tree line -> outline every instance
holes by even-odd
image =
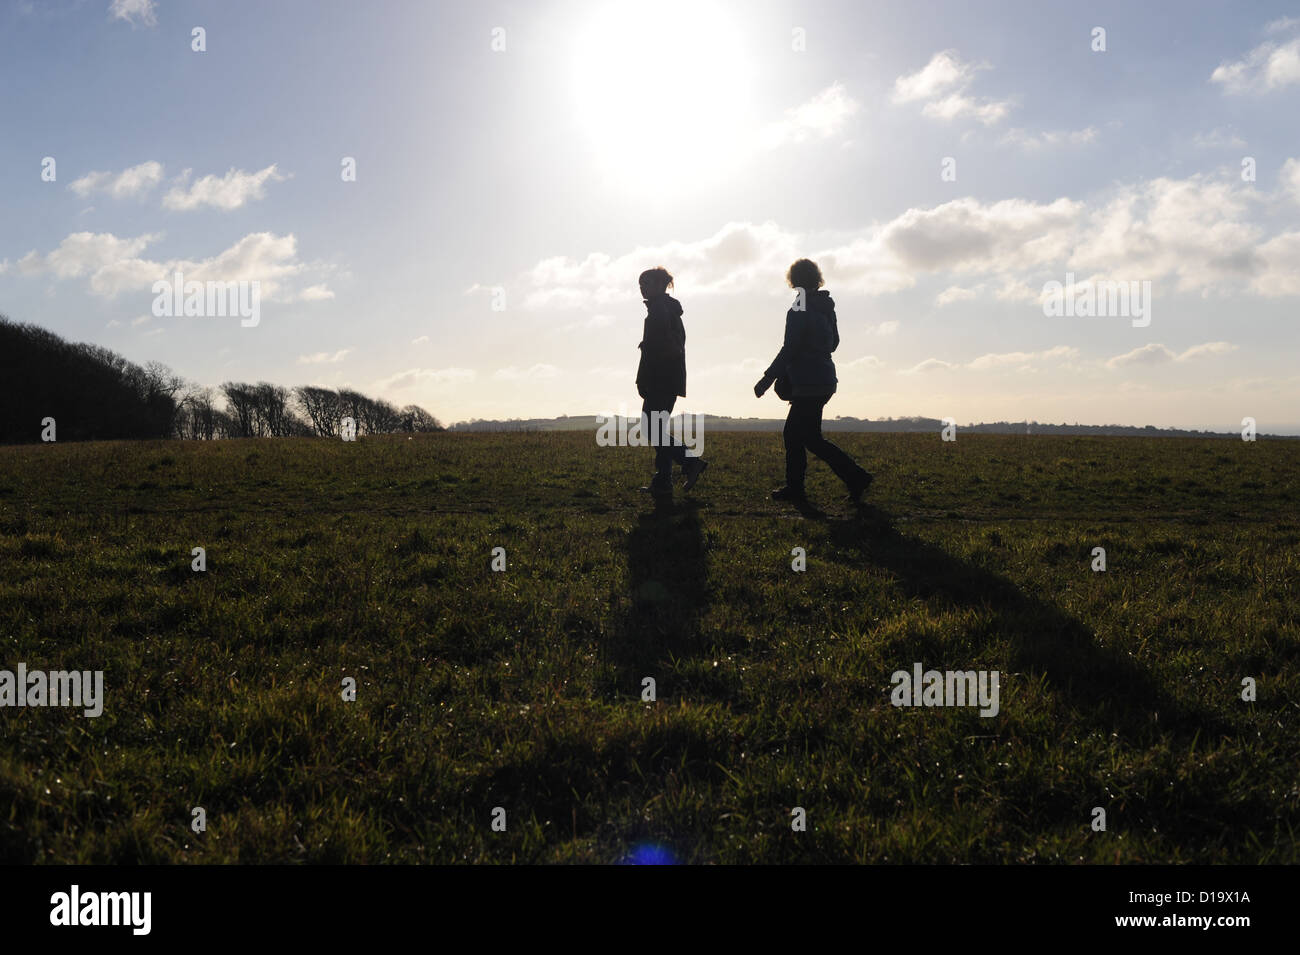
[[[358,435],[444,431],[435,417],[418,405],[401,406],[348,389],[332,389],[309,385],[290,388],[266,382],[225,382],[216,389],[187,381],[159,361],[138,365],[102,346],[69,342],[40,326],[14,322],[0,314],[0,443],[37,442],[45,418],[55,419],[58,440],[167,439],[217,440],[226,438],[304,436],[340,437],[344,418],[352,418]]]

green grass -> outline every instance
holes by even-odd
[[[649,450],[601,448],[583,433],[200,443],[94,443],[0,448],[0,668],[105,670],[105,715],[89,720],[73,709],[0,709],[0,862],[617,862],[641,842],[662,843],[684,862],[1298,862],[1300,638],[1300,442],[1160,439],[899,435],[833,435],[878,476],[867,509],[852,510],[822,464],[811,463],[809,491],[825,512],[801,511],[765,499],[781,477],[779,434],[707,434],[708,473],[693,494],[657,511],[637,488],[649,478]],[[999,669],[1001,714],[986,720],[970,709],[891,707],[890,673],[918,661],[937,669]],[[791,832],[791,807],[807,809],[808,832]],[[207,573],[190,571],[192,547],[207,548]],[[207,809],[208,832],[189,830],[193,806]],[[1092,547],[1106,547],[1109,571],[1090,570]],[[1092,807],[1107,809],[1108,831],[1090,831]],[[791,548],[807,548],[807,572],[791,571]],[[488,569],[495,546],[507,548],[507,572]],[[492,807],[506,807],[507,832],[490,830]],[[1245,676],[1259,681],[1256,703],[1239,699]],[[657,680],[658,702],[640,701],[645,676]],[[340,699],[344,676],[358,681],[357,702]]]

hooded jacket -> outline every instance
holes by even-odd
[[[665,293],[646,300],[647,312],[643,328],[643,337],[638,346],[641,353],[636,382],[641,398],[653,396],[686,396],[685,335],[681,304],[673,297]]]
[[[820,289],[806,295],[804,310],[790,309],[787,313],[783,346],[765,373],[767,377],[787,379],[792,397],[829,396],[837,390],[837,377],[831,354],[839,345],[839,337],[833,299],[826,290]]]

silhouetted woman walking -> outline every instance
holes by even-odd
[[[655,447],[655,475],[648,489],[657,497],[670,497],[672,493],[672,465],[677,462],[685,474],[684,490],[691,490],[707,466],[703,458],[687,456],[683,445],[674,440],[669,432],[668,423],[677,398],[686,394],[685,335],[681,304],[666,291],[673,286],[673,277],[662,267],[647,270],[639,276],[640,289],[647,308],[640,347],[641,353],[636,380],[638,392],[643,399],[642,432]]]
[[[783,346],[753,390],[760,398],[774,382],[778,397],[789,400],[790,407],[783,433],[786,456],[786,485],[772,492],[773,500],[804,501],[808,450],[825,461],[847,487],[849,499],[857,502],[874,477],[822,435],[822,418],[824,407],[837,388],[837,379],[831,353],[838,347],[839,337],[833,299],[823,288],[824,281],[818,266],[808,259],[800,259],[791,265],[787,273],[787,283],[797,291],[796,301],[787,313]]]

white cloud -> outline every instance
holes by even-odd
[[[259,281],[262,301],[291,301],[302,297],[292,289],[292,280],[311,270],[297,258],[297,240],[293,235],[279,236],[269,233],[250,233],[222,252],[205,259],[178,259],[154,260],[141,257],[144,250],[161,237],[154,233],[132,238],[120,238],[110,233],[81,232],[68,235],[56,249],[44,256],[32,251],[18,261],[20,271],[27,275],[52,274],[61,280],[88,276],[91,293],[111,300],[125,291],[152,296],[151,287],[156,280],[171,279],[175,271],[183,273],[186,281]]]
[[[1283,165],[1280,177],[1283,190],[1296,202],[1300,204],[1300,160],[1289,158]]]
[[[922,115],[949,122],[965,116],[972,116],[985,125],[995,125],[1008,115],[1011,103],[1005,101],[979,101],[960,93],[955,93],[926,103],[922,109]]]
[[[954,50],[936,53],[925,67],[913,74],[901,76],[895,79],[893,97],[895,103],[904,103],[933,98],[947,90],[965,87],[973,77],[976,67],[962,62]]]
[[[965,93],[977,72],[989,67],[963,62],[954,50],[946,50],[935,54],[926,66],[915,73],[897,77],[894,84],[892,99],[895,104],[902,104],[923,101],[922,115],[949,122],[970,115],[986,125],[993,125],[1005,118],[1013,104],[1008,100],[977,99]]]
[[[886,337],[894,335],[898,330],[900,326],[900,322],[896,320],[890,320],[874,325],[867,325],[864,330],[868,334],[873,334],[882,337]]]
[[[1196,148],[1204,149],[1223,148],[1240,149],[1246,147],[1246,142],[1228,128],[1218,127],[1206,133],[1197,133],[1192,141]]]
[[[995,292],[995,297],[1000,301],[1006,301],[1024,303],[1041,303],[1043,296],[1041,287],[1034,288],[1025,283],[1010,276],[1003,275],[1001,279],[1001,283]]]
[[[412,340],[411,345],[419,345],[428,343],[430,341],[429,336],[425,335],[426,336],[420,336]]]
[[[333,353],[323,352],[319,352],[308,355],[302,355],[297,360],[298,364],[309,364],[340,363],[353,349],[342,349]]]
[[[206,205],[228,211],[241,207],[248,201],[263,199],[266,182],[285,180],[285,176],[278,173],[276,163],[252,174],[232,168],[223,176],[207,175],[189,184],[192,170],[186,169],[175,181],[162,202],[166,208],[178,211],[190,211]]]
[[[986,204],[972,198],[962,198],[928,209],[910,209],[878,230],[880,244],[905,274],[913,275],[918,272],[952,271],[961,273],[1006,272],[1061,260],[1068,252],[1084,204],[1063,198],[1046,205],[1014,198]]]
[[[859,105],[848,93],[841,83],[836,82],[801,105],[787,110],[783,119],[768,125],[760,137],[761,143],[769,148],[788,143],[800,143],[810,138],[825,139],[839,132],[851,116],[858,111]]]
[[[678,290],[689,290],[690,296],[779,289],[789,263],[808,253],[807,238],[770,222],[761,223],[729,223],[709,238],[690,242],[675,241],[652,247],[641,247],[620,256],[594,252],[579,260],[556,256],[538,262],[523,278],[532,288],[523,301],[527,308],[587,308],[640,301],[635,278],[650,262],[670,263]],[[881,246],[879,235],[875,235],[811,251],[837,289],[876,295],[912,286],[916,279],[902,270],[898,259]]]
[[[868,355],[846,363],[843,367],[847,369],[856,369],[860,368],[869,370],[883,367],[883,362],[877,357],[873,355]]]
[[[1029,365],[1046,360],[1068,360],[1078,357],[1079,350],[1071,346],[1057,346],[1047,350],[1035,352],[1023,352],[991,353],[980,356],[968,363],[967,367],[976,370],[983,370],[1012,365]]]
[[[373,385],[377,391],[400,391],[422,386],[443,387],[468,383],[477,379],[477,373],[471,369],[450,367],[441,369],[431,369],[411,368],[382,379],[377,380]]]
[[[514,366],[510,366],[497,370],[492,377],[497,380],[518,381],[548,379],[558,377],[559,369],[552,365],[543,363],[537,363],[525,369],[520,369]]]
[[[1150,343],[1126,353],[1112,358],[1105,363],[1108,368],[1116,368],[1136,364],[1159,364],[1171,361],[1176,357],[1174,352],[1162,344]]]
[[[967,366],[973,369],[984,369],[1011,364],[1023,364],[1033,360],[1035,353],[1029,352],[1012,352],[1008,353],[992,353],[981,356],[970,362]]]
[[[333,299],[335,296],[333,291],[323,284],[318,284],[303,289],[298,298],[303,301],[320,301]]]
[[[930,358],[924,360],[911,368],[898,372],[907,375],[952,369],[958,366],[948,362],[934,358]]]
[[[1284,43],[1265,42],[1254,48],[1243,58],[1233,61],[1225,61],[1213,71],[1210,78],[1212,82],[1220,84],[1226,92],[1233,94],[1256,93],[1268,93],[1300,82],[1300,35]],[[1285,24],[1283,28],[1288,29],[1292,24],[1284,18],[1274,24]]]
[[[1185,361],[1208,355],[1216,355],[1229,353],[1237,349],[1236,345],[1222,341],[1216,341],[1193,346],[1177,356],[1175,361]]]
[[[131,321],[132,327],[138,327],[151,321],[152,315],[146,314],[137,317]]]
[[[153,26],[157,24],[155,0],[112,0],[109,9],[110,18],[123,20],[132,24],[133,28],[137,24],[148,26]]]
[[[1279,235],[1263,243],[1258,249],[1259,258],[1265,265],[1251,280],[1250,285],[1251,290],[1266,297],[1295,296],[1300,294],[1300,251],[1300,230]]]
[[[866,227],[855,237],[821,243],[773,223],[732,222],[708,238],[637,248],[620,255],[592,253],[581,259],[554,257],[541,260],[523,276],[526,308],[588,308],[639,301],[634,278],[649,263],[665,263],[674,274],[689,309],[696,295],[776,292],[789,262],[806,254],[820,263],[832,291],[879,295],[910,288],[923,276],[936,275],[958,280],[939,295],[939,305],[968,299],[987,290],[1000,301],[1030,305],[1041,301],[1044,280],[1065,281],[1067,270],[1101,279],[1162,282],[1161,291],[1209,292],[1237,286],[1268,297],[1300,294],[1300,230],[1268,236],[1256,216],[1270,198],[1235,179],[1199,175],[1180,180],[1163,178],[1114,187],[1085,201],[1062,197],[1047,203],[1015,198],[986,202],[968,196],[928,208],[910,208],[887,222]],[[1284,164],[1282,190],[1300,190],[1300,160]]]
[[[1072,346],[1060,345],[1049,349],[1038,351],[1021,351],[984,354],[963,365],[935,358],[929,358],[908,369],[898,372],[905,375],[962,368],[974,370],[990,370],[1004,368],[1010,366],[1020,366],[1020,370],[1032,370],[1037,366],[1047,363],[1072,361],[1080,356],[1079,349]]]
[[[691,242],[671,241],[660,246],[640,247],[618,257],[596,252],[578,260],[558,256],[541,260],[524,277],[532,289],[525,297],[524,307],[603,307],[611,304],[641,301],[635,278],[650,263],[670,263],[679,290],[689,288],[692,294],[737,292],[772,283],[773,275],[780,276],[796,257],[801,238],[769,222],[758,225],[746,222],[727,224],[711,237]]]
[[[139,196],[151,190],[161,181],[163,170],[162,164],[151,160],[129,168],[116,175],[106,171],[94,171],[70,183],[68,188],[84,199],[93,193],[105,193],[117,199]]]
[[[1099,133],[1093,125],[1082,129],[1033,132],[1020,128],[1012,128],[1001,138],[1004,144],[1014,145],[1027,150],[1033,151],[1063,145],[1077,146],[1093,142]]]
[[[39,274],[46,270],[61,279],[75,278],[116,267],[121,263],[135,260],[148,245],[160,238],[160,234],[147,234],[133,238],[120,238],[110,233],[79,232],[66,236],[57,248],[42,258],[34,251],[19,262],[28,274]]]
[[[1181,353],[1177,353],[1161,343],[1150,343],[1126,353],[1113,357],[1105,362],[1106,367],[1113,369],[1133,365],[1151,365],[1185,361],[1209,355],[1224,354],[1235,350],[1237,346],[1221,341],[1193,346]]]
[[[1295,294],[1295,239],[1299,233],[1284,233],[1261,243],[1263,228],[1250,220],[1250,213],[1266,198],[1231,180],[1221,182],[1198,176],[1185,180],[1159,179],[1119,190],[1112,200],[1091,214],[1083,240],[1077,244],[1068,264],[1076,268],[1090,268],[1132,279],[1175,277],[1178,290],[1208,292],[1231,284],[1244,284],[1253,291],[1267,296]]]
[[[960,301],[965,301],[975,299],[981,286],[971,289],[953,285],[940,292],[935,301],[936,305],[942,307]]]

